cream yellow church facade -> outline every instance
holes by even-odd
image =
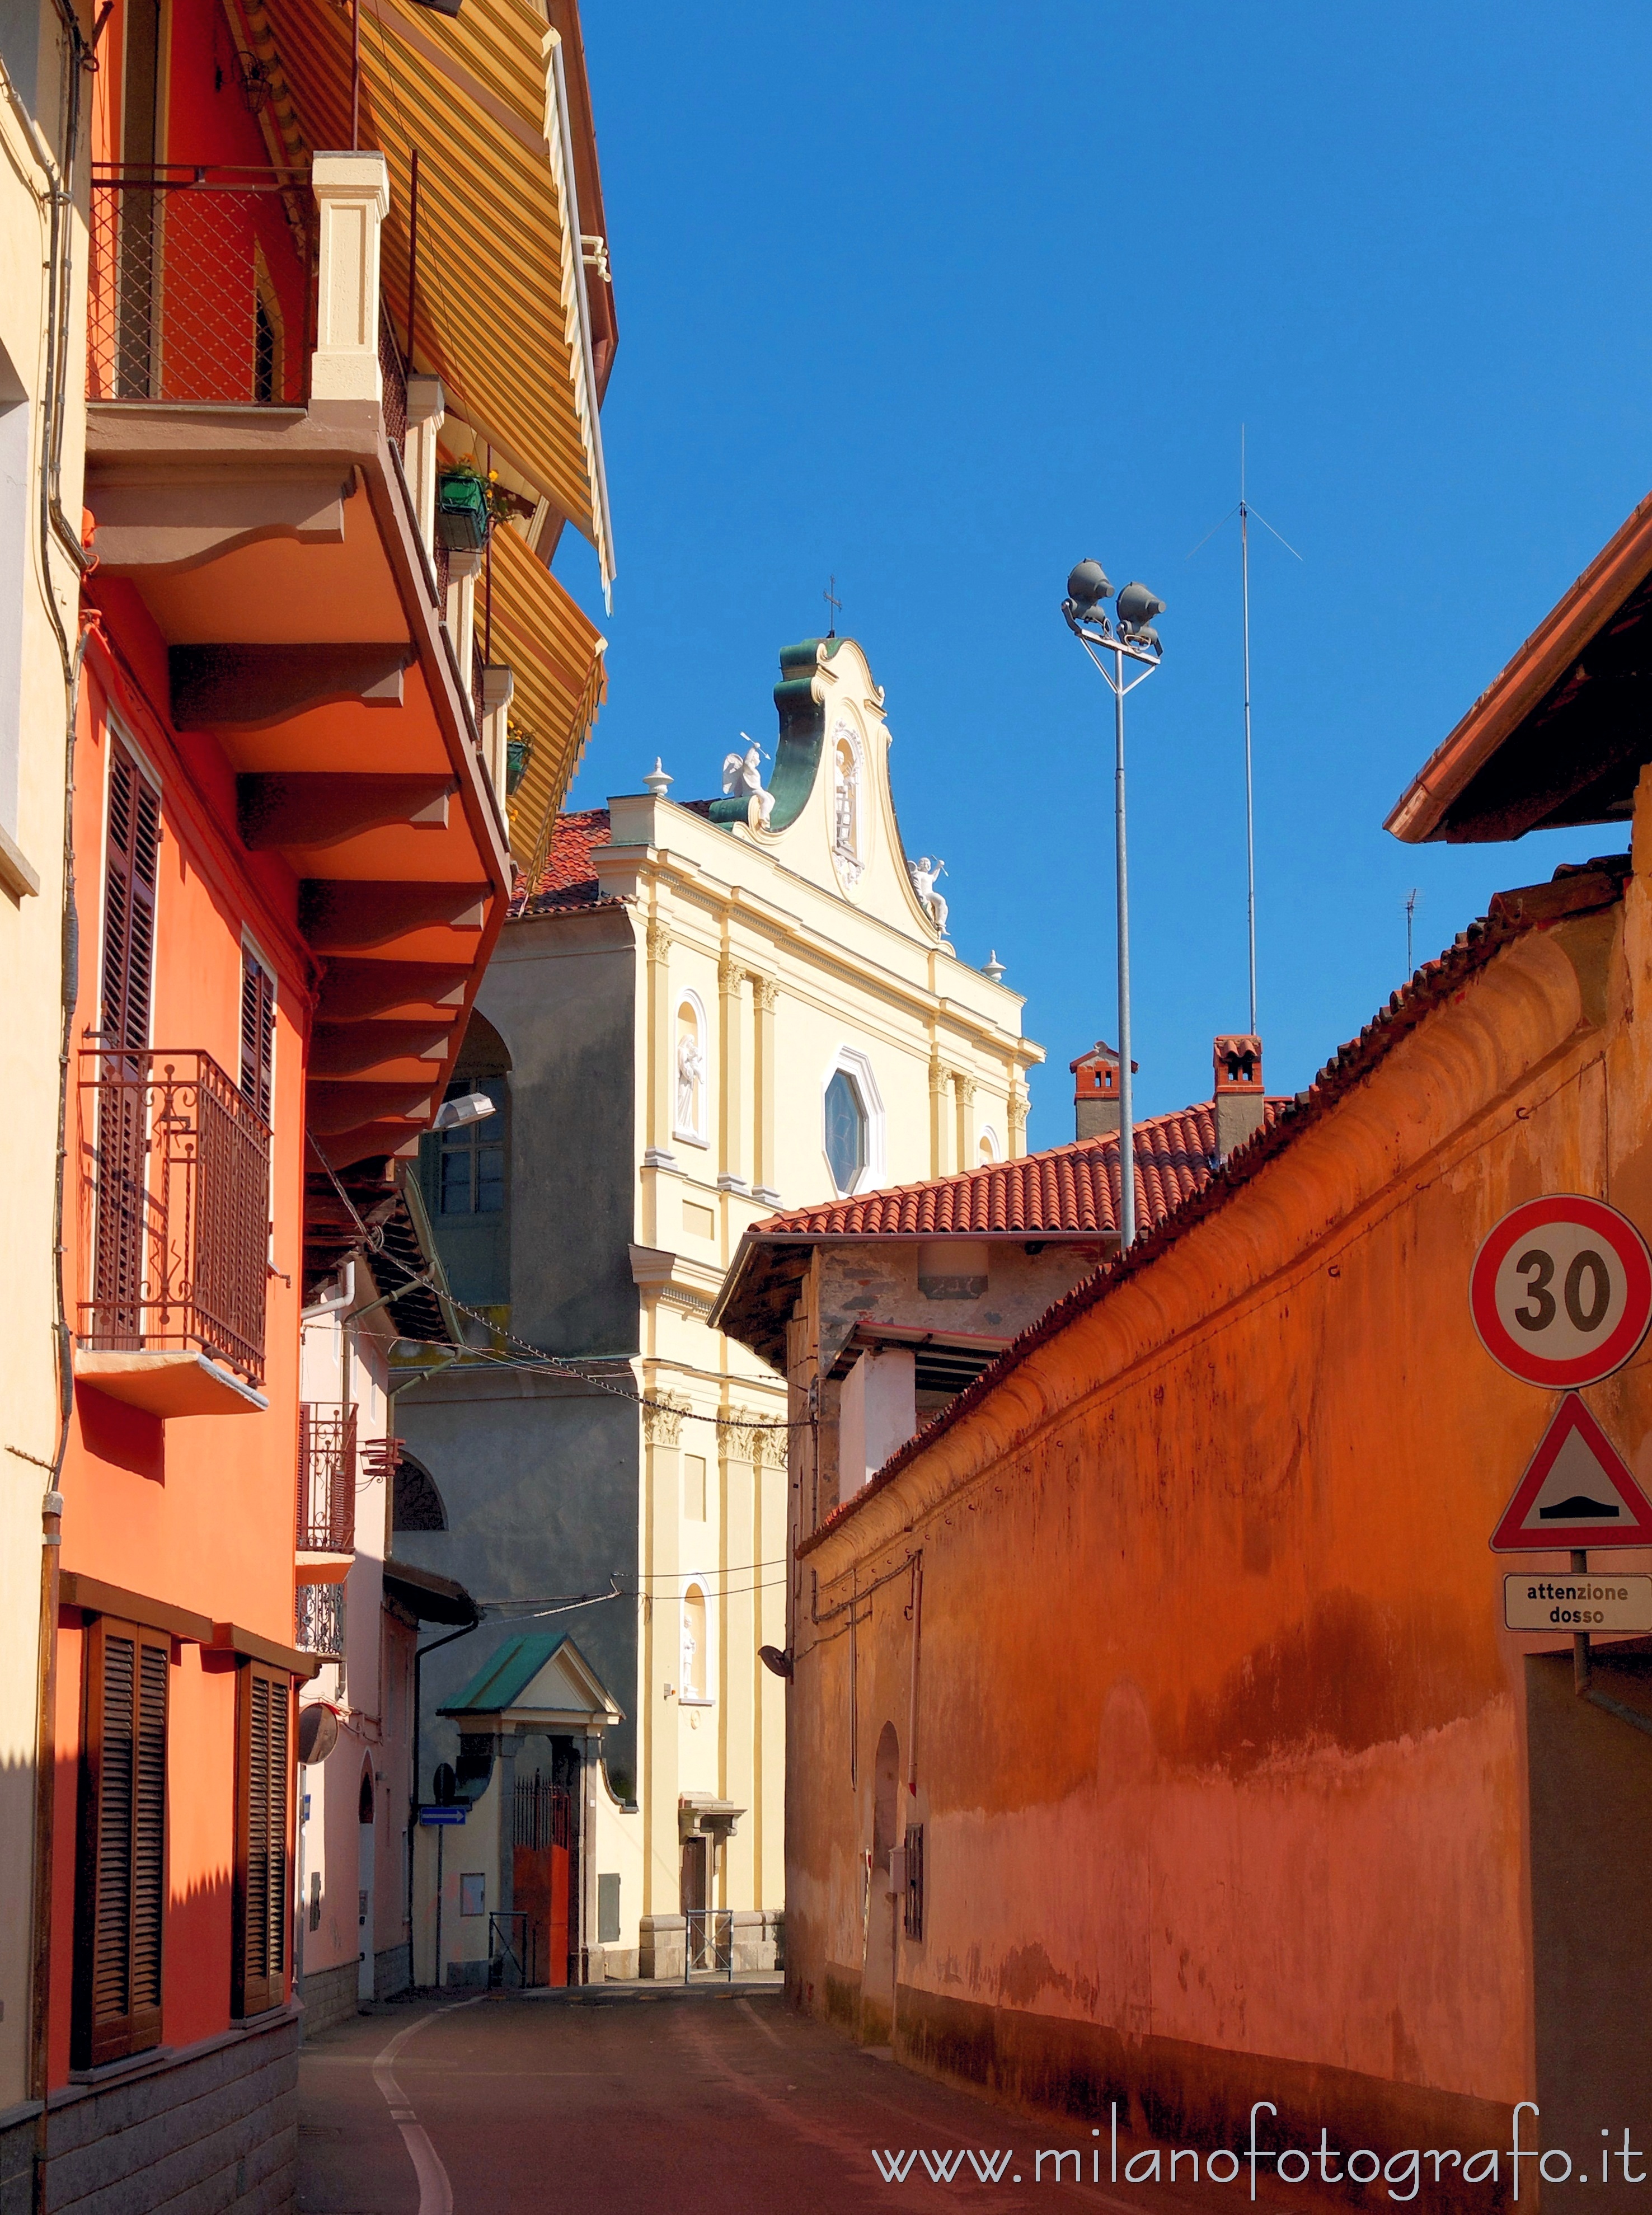
[[[733,1943],[739,1966],[772,1963],[783,1901],[784,1683],[758,1657],[786,1641],[787,1396],[783,1381],[706,1321],[743,1231],[777,1211],[938,1175],[1023,1151],[1029,1069],[1043,1056],[1021,1033],[1021,997],[954,951],[937,861],[905,851],[892,795],[884,696],[856,641],[828,637],[783,653],[772,763],[750,741],[656,764],[642,792],[562,819],[544,875],[507,930],[483,988],[458,1082],[496,1087],[509,1165],[492,1262],[442,1207],[439,1167],[427,1190],[455,1284],[567,1367],[481,1373],[464,1363],[408,1396],[405,1432],[449,1503],[449,1531],[419,1542],[418,1559],[460,1578],[491,1607],[484,1630],[453,1649],[450,1675],[468,1675],[507,1632],[566,1635],[623,1720],[593,1715],[587,1739],[583,1890],[590,1973],[671,1976]],[[972,936],[991,930],[983,887],[964,887]]]

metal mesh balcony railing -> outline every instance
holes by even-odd
[[[298,1583],[295,1588],[295,1644],[299,1651],[328,1660],[342,1660],[345,1651],[345,1586],[341,1584]]]
[[[79,1304],[82,1343],[96,1350],[196,1348],[236,1369],[255,1385],[263,1379],[269,1230],[269,1127],[212,1057],[200,1051],[91,1049],[80,1057],[81,1146],[91,1206],[92,1294]]]
[[[91,187],[88,394],[92,400],[299,406],[304,403],[311,350],[315,229],[307,172],[172,166],[95,170]]]
[[[305,1403],[300,1405],[297,1547],[299,1551],[346,1554],[353,1552],[357,1471],[356,1408],[347,1403]]]

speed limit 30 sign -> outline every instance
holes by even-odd
[[[1472,1265],[1470,1293],[1474,1325],[1487,1352],[1511,1374],[1539,1387],[1563,1390],[1592,1384],[1618,1370],[1638,1348],[1652,1320],[1652,1255],[1637,1229],[1621,1213],[1601,1201],[1579,1195],[1553,1195],[1523,1204],[1503,1217],[1485,1238]]]

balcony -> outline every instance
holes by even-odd
[[[75,1373],[82,1381],[157,1416],[262,1409],[268,1243],[270,1129],[212,1057],[200,1050],[91,1050],[80,1056],[80,1149],[90,1244],[90,1298],[80,1302]]]
[[[299,1570],[308,1583],[341,1582],[353,1560],[357,1472],[356,1408],[347,1403],[306,1403],[300,1404],[299,1453],[296,1548]]]
[[[299,1651],[325,1660],[343,1661],[345,1652],[345,1594],[342,1584],[300,1582],[295,1587],[295,1644]]]
[[[308,173],[172,166],[98,169],[93,178],[90,210],[88,393],[92,401],[303,407],[306,401],[316,236]]]

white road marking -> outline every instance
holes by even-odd
[[[736,2006],[772,2043],[784,2050],[784,2041],[781,2040],[771,2027],[758,2016],[747,2000],[742,1997],[735,2002]]]
[[[408,2043],[429,2023],[454,2009],[436,2009],[421,2016],[395,2035],[372,2061],[373,2078],[404,2141],[420,2188],[418,2215],[454,2215],[451,2181],[426,2130],[419,2124],[406,2095],[393,2074],[392,2065]],[[478,1994],[476,1999],[458,2003],[462,2006],[475,2004],[486,1995]]]

